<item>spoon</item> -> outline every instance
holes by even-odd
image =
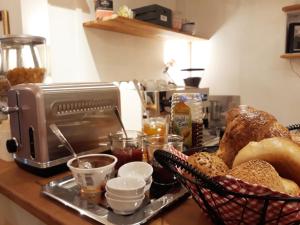
[[[145,99],[143,97],[138,85],[138,81],[135,79],[134,78],[133,83],[140,99],[143,110],[146,115],[147,119],[149,118],[149,114],[146,108],[146,104],[147,106]]]
[[[126,139],[128,139],[128,136],[123,123],[121,119],[119,111],[117,107],[115,105],[114,112],[122,128],[125,135]]]
[[[58,128],[56,124],[50,124],[49,126],[52,131],[60,141],[71,153],[76,158],[78,165],[79,168],[89,169],[93,167],[92,166],[90,162],[85,161],[81,161],[78,157],[70,143],[67,140],[61,132],[59,128]]]

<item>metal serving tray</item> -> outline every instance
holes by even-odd
[[[68,176],[62,179],[53,181],[43,186],[42,193],[52,198],[77,211],[82,215],[86,216],[103,224],[114,225],[136,225],[145,223],[162,210],[174,203],[187,198],[189,195],[188,191],[179,185],[175,185],[162,193],[163,188],[152,185],[148,194],[147,192],[144,202],[141,207],[134,214],[125,216],[115,214],[109,207],[106,202],[105,197],[99,195],[91,197],[91,195],[87,196],[82,195],[72,176]]]

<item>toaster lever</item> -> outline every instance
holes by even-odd
[[[2,106],[1,108],[0,106],[0,111],[5,114],[10,114],[16,112],[20,111],[19,110],[19,107],[15,106],[14,107],[10,107]]]

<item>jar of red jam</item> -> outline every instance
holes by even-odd
[[[155,160],[154,156],[154,152],[159,149],[159,150],[163,150],[168,151],[172,147],[178,150],[178,151],[182,151],[183,149],[183,138],[178,135],[170,134],[166,136],[159,135],[155,135],[145,136],[143,146],[145,151],[147,151],[148,158],[148,162],[152,165],[153,169],[153,173],[152,175],[153,181],[155,184],[164,185],[173,185],[176,181],[175,175],[164,168]]]
[[[126,130],[127,136],[122,132],[119,132],[115,134],[111,135],[111,148],[112,154],[118,158],[118,161],[116,165],[116,169],[118,169],[123,165],[129,162],[136,161],[142,161],[143,159],[142,139],[143,137],[142,133],[138,131],[128,130],[127,132]]]

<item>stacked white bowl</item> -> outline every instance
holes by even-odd
[[[146,183],[145,191],[148,191],[150,188],[152,183],[152,179],[153,167],[149,164],[145,162],[135,161],[137,162],[132,162],[125,164],[119,168],[118,172],[118,176],[121,177],[140,177],[144,179]]]
[[[142,204],[145,197],[145,190],[146,182],[140,177],[117,177],[109,180],[106,184],[106,191],[105,195],[107,202],[116,214],[127,215],[134,213]]]

